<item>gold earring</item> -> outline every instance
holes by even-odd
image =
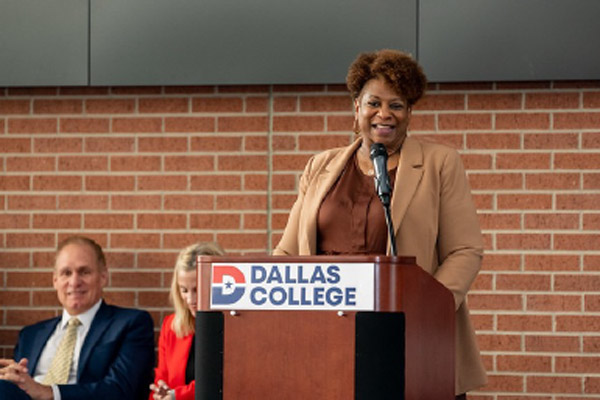
[[[356,117],[354,120],[353,126],[353,130],[356,135],[359,135],[360,133],[360,131],[358,127],[358,121]]]

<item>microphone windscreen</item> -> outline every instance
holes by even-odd
[[[379,156],[384,156],[386,160],[387,158],[387,151],[385,145],[384,145],[380,143],[372,143],[371,147],[370,148],[370,156],[371,160],[372,160]]]

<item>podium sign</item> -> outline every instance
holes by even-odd
[[[374,311],[374,263],[285,263],[271,263],[212,263],[212,271],[210,305],[211,310],[331,310]]]
[[[416,400],[425,399],[454,400],[454,302],[451,292],[415,264],[415,257],[351,256],[270,257],[266,256],[200,256],[198,260],[198,311],[196,317],[196,353],[195,360],[196,400],[280,399],[301,400],[401,399]]]

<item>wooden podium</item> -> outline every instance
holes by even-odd
[[[286,399],[317,400],[383,399],[436,400],[454,399],[455,369],[455,353],[454,302],[451,292],[415,264],[415,257],[361,256],[320,256],[298,257],[264,256],[201,256],[198,260],[198,310],[196,320],[196,349],[195,358],[196,400],[240,400],[255,399],[278,400]],[[349,263],[374,263],[374,311],[294,310],[211,310],[212,263],[246,263],[269,264],[304,263],[340,264]]]

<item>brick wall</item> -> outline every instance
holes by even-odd
[[[110,287],[105,295],[110,302],[147,309],[153,314],[158,329],[160,320],[170,310],[166,294],[177,250],[195,241],[216,240],[232,253],[266,253],[272,248],[283,228],[296,193],[297,179],[308,157],[321,150],[351,142],[352,105],[342,85],[306,86],[91,88],[0,88],[0,322],[0,356],[10,356],[19,329],[25,324],[57,314],[58,307],[51,285],[52,256],[58,241],[70,234],[81,232],[97,239],[106,249],[110,266]],[[600,82],[536,82],[528,83],[435,84],[413,113],[412,134],[448,144],[460,150],[467,167],[486,240],[487,253],[482,271],[468,297],[490,380],[489,386],[473,395],[472,399],[600,399],[600,93]]]

